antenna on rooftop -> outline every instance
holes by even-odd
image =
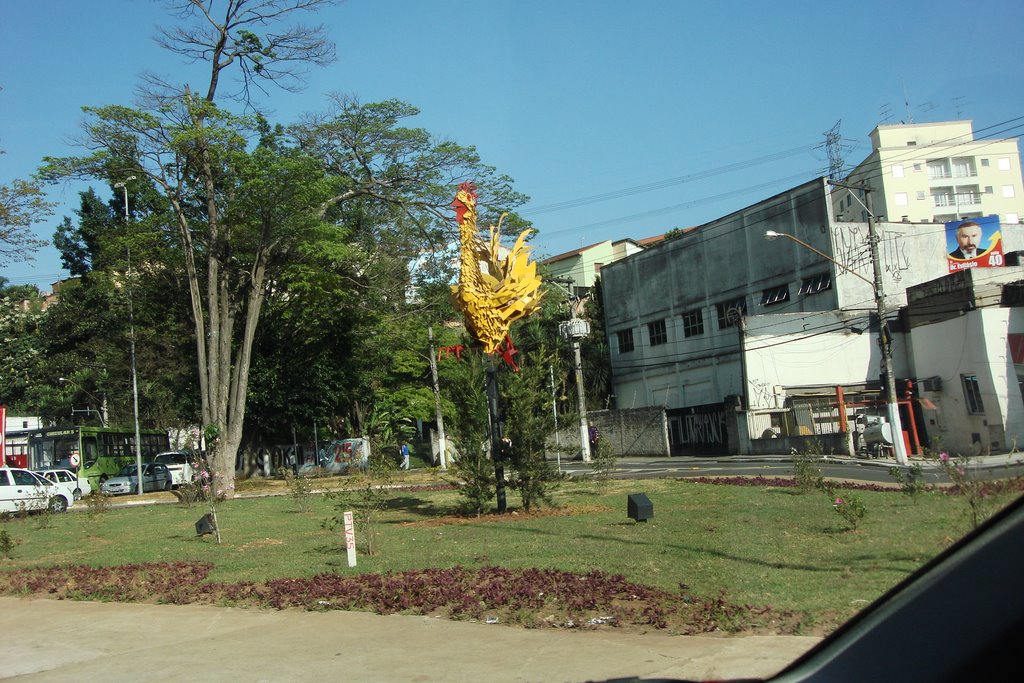
[[[963,113],[962,104],[965,102],[966,98],[962,96],[954,96],[952,100],[955,110],[957,120],[961,120],[963,117]]]
[[[880,107],[880,111],[879,113],[882,123],[889,121],[892,117],[891,107],[889,103],[885,103]]]

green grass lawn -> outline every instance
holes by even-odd
[[[206,509],[167,505],[114,509],[95,515],[84,510],[50,517],[46,527],[40,518],[16,519],[0,525],[13,544],[9,558],[0,561],[0,571],[63,564],[114,565],[145,562],[201,561],[213,564],[210,581],[231,582],[308,577],[324,573],[381,573],[435,567],[547,568],[582,573],[596,569],[625,576],[629,581],[675,591],[684,583],[695,596],[716,596],[724,592],[731,602],[788,609],[842,618],[854,613],[969,530],[964,499],[930,492],[911,498],[899,492],[857,491],[868,512],[856,530],[848,530],[823,493],[799,493],[795,488],[717,485],[674,480],[648,480],[640,482],[566,482],[555,493],[559,514],[516,514],[517,497],[510,491],[510,515],[473,518],[453,517],[459,495],[453,491],[395,492],[377,524],[377,555],[359,555],[357,568],[348,568],[342,531],[325,529],[322,523],[336,513],[332,499],[315,494],[303,512],[291,496],[238,499],[219,505],[218,514],[223,542],[218,546],[213,536],[196,537],[194,525]],[[627,493],[644,491],[654,504],[654,519],[640,524],[626,517]]]

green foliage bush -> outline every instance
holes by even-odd
[[[460,497],[459,510],[464,513],[480,515],[484,514],[490,507],[495,498],[496,490],[495,470],[492,462],[481,450],[461,455],[453,461],[448,471],[455,475],[455,480],[451,482],[456,486]]]

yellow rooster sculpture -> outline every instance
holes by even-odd
[[[473,338],[482,344],[484,351],[489,354],[501,352],[512,366],[511,354],[515,352],[507,333],[513,322],[532,313],[538,307],[542,294],[540,287],[541,279],[536,272],[536,263],[528,259],[530,248],[524,242],[532,230],[524,230],[519,236],[514,246],[503,259],[500,254],[500,229],[502,216],[497,227],[491,226],[487,243],[478,234],[476,205],[477,195],[473,183],[462,183],[451,205],[455,208],[460,237],[460,270],[458,284],[451,287],[454,303],[463,314],[468,330]],[[503,349],[502,344],[508,340],[507,348]]]

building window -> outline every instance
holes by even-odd
[[[904,206],[908,205],[908,194],[904,192],[899,192],[894,194],[894,202],[896,206]]]
[[[993,194],[994,190],[993,186],[985,186],[984,190],[985,194]]]
[[[946,160],[933,160],[927,162],[928,177],[932,179],[941,178],[947,178],[952,176]]]
[[[741,297],[730,301],[723,302],[716,304],[716,308],[718,321],[718,329],[725,329],[733,327],[737,325],[739,321],[739,317],[734,313],[738,311],[740,315],[745,316],[747,313],[745,298]],[[729,311],[733,311],[732,315]]]
[[[985,158],[983,158],[979,161],[981,161],[981,166],[984,167],[989,167],[990,163],[989,159]]]
[[[1002,196],[1005,198],[1011,198],[1015,197],[1015,190],[1013,185],[1003,185],[1002,188]]]
[[[902,164],[893,164],[891,167],[892,176],[895,178],[904,178],[904,168]]]
[[[632,329],[628,329],[617,332],[619,354],[631,352],[634,350],[633,333]]]
[[[952,172],[954,177],[971,177],[976,175],[973,158],[969,157],[952,158]]]
[[[832,288],[831,274],[827,272],[805,278],[802,282],[800,290],[800,295],[809,295],[828,290]]]
[[[913,165],[913,169],[915,172],[919,172],[923,169],[922,168],[920,163],[914,163]]]
[[[595,274],[600,274],[600,272],[604,264],[600,262],[596,262],[594,265],[594,270]]]
[[[784,302],[790,300],[788,284],[784,284],[763,290],[761,301],[761,306],[768,306]]]
[[[976,375],[961,375],[968,412],[970,414],[984,414],[984,409],[979,384]]]
[[[916,196],[917,200],[925,200],[926,198],[926,193],[923,191],[917,191]]]
[[[664,318],[647,324],[651,347],[665,344],[667,341],[667,331]]]
[[[685,337],[699,336],[704,334],[703,317],[701,308],[685,312],[682,315],[684,333]]]
[[[997,166],[999,170],[1004,171],[1010,171],[1010,158],[1000,158],[997,162]]]
[[[1020,222],[1019,213],[1012,212],[1005,214],[1005,222],[1008,224],[1019,224]]]

